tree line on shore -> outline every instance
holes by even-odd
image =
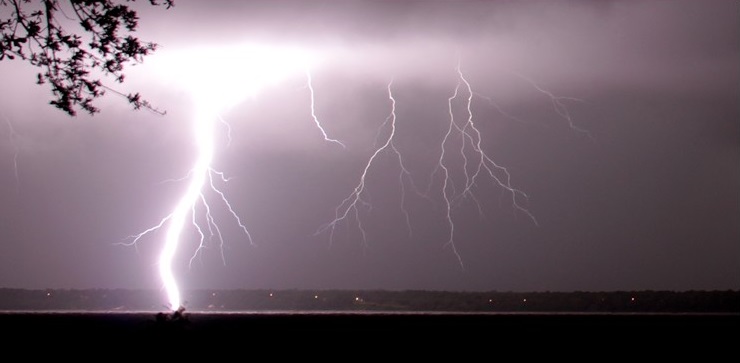
[[[407,311],[476,312],[653,312],[740,313],[740,291],[732,290],[698,291],[629,291],[595,292],[578,291],[572,292],[474,292],[407,290],[402,291],[388,290],[238,290],[193,290],[183,292],[184,308],[192,311]],[[143,311],[164,310],[162,292],[155,290],[108,289],[56,289],[34,290],[1,288],[0,293],[0,310],[20,310]]]

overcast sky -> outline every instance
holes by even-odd
[[[187,186],[185,177],[196,156],[191,126],[194,108],[193,94],[173,80],[156,60],[206,47],[228,47],[249,42],[274,46],[299,46],[321,56],[322,62],[312,69],[316,113],[329,136],[345,143],[346,149],[325,141],[314,123],[305,74],[293,74],[224,111],[221,116],[231,127],[219,126],[214,167],[231,179],[220,187],[254,238],[253,247],[213,194],[212,208],[224,235],[223,257],[215,242],[187,267],[198,244],[196,231],[188,228],[176,261],[176,275],[184,288],[413,289],[527,291],[740,289],[740,14],[737,1],[180,1],[167,11],[140,3],[140,37],[160,43],[160,51],[130,70],[126,83],[115,86],[123,92],[139,91],[167,115],[131,110],[126,100],[111,94],[100,101],[100,115],[71,117],[49,105],[50,89],[35,84],[35,69],[21,62],[0,61],[0,287],[35,288],[161,288],[156,263],[165,232],[149,234],[134,248],[115,244],[154,225],[167,215]],[[486,178],[480,178],[470,194],[453,205],[454,241],[462,266],[448,242],[451,227],[445,216],[442,175],[435,171],[450,121],[448,102],[458,84],[457,63],[474,91],[471,107],[484,152],[510,173],[512,186],[529,196],[520,200],[537,222],[511,204],[511,194]],[[389,134],[381,127],[391,109],[387,86],[391,79],[397,118],[395,145],[422,196],[414,192],[409,178],[400,183],[398,158],[390,151],[379,155],[367,173],[365,202],[357,215],[366,233],[366,244],[354,216],[338,225],[333,236],[315,231],[335,217],[335,208],[354,190],[371,155]],[[451,183],[458,194],[465,186],[459,135],[446,148]],[[464,123],[466,94],[453,101],[453,116]],[[571,121],[561,116],[547,92],[562,97]],[[215,77],[221,63],[210,69],[192,69]],[[403,210],[409,212],[410,232]]]

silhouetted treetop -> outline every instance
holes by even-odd
[[[51,104],[73,116],[79,108],[91,114],[99,112],[92,102],[109,90],[122,95],[137,109],[142,108],[155,109],[137,93],[125,95],[103,84],[99,77],[112,77],[118,83],[124,82],[124,65],[133,62],[139,62],[158,47],[155,43],[143,41],[133,35],[137,29],[139,16],[128,4],[136,0],[117,1],[109,0],[71,0],[61,2],[57,0],[0,0],[0,60],[19,58],[41,69],[37,76],[37,84],[49,84],[53,94]],[[148,0],[152,6],[163,6],[168,9],[174,5],[174,0]]]

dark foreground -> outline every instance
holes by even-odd
[[[563,342],[570,344],[655,344],[666,340],[675,348],[681,347],[682,342],[700,343],[709,341],[715,351],[727,344],[734,348],[740,336],[740,314],[572,314],[522,313],[466,314],[444,313],[363,313],[342,312],[296,313],[289,312],[267,313],[185,313],[181,316],[159,313],[62,312],[54,313],[26,312],[1,312],[0,322],[5,342],[14,341],[51,342],[70,339],[80,342],[104,341],[117,342],[135,347],[137,342],[178,343],[215,341],[228,342],[236,338],[253,349],[260,349],[260,343],[279,342],[283,344],[303,343],[313,341],[328,344],[345,341],[357,346],[376,346],[380,344],[411,344],[417,340],[426,344],[464,342],[484,342],[493,343],[518,342],[541,343]]]

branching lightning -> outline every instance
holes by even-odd
[[[579,127],[574,122],[572,116],[565,102],[567,101],[580,102],[585,102],[581,99],[573,97],[558,96],[543,88],[532,79],[517,72],[511,72],[511,73],[530,84],[537,91],[547,96],[550,100],[556,113],[568,122],[570,129],[585,135],[594,142],[595,140],[590,132]]]
[[[525,215],[534,225],[538,225],[538,221],[528,208],[528,194],[512,186],[510,170],[495,161],[484,149],[484,141],[482,133],[476,124],[472,106],[474,97],[483,98],[503,116],[514,121],[523,122],[521,119],[508,113],[491,98],[475,92],[471,84],[462,70],[459,59],[455,70],[457,78],[457,83],[447,100],[448,118],[448,126],[439,145],[440,150],[427,193],[416,193],[427,199],[435,176],[441,174],[441,195],[448,232],[444,246],[449,247],[460,265],[464,269],[463,259],[456,245],[456,229],[454,209],[466,200],[473,201],[482,216],[483,211],[479,201],[474,192],[477,186],[485,179],[497,186],[508,199],[513,209]],[[375,148],[365,165],[358,182],[351,193],[336,207],[334,219],[320,228],[317,233],[329,232],[329,241],[333,241],[335,231],[339,224],[347,222],[353,216],[362,237],[363,244],[367,246],[367,235],[360,218],[360,206],[371,208],[370,204],[365,198],[367,176],[378,156],[385,151],[392,151],[397,157],[400,169],[401,207],[410,235],[411,227],[409,212],[405,208],[405,187],[404,178],[408,177],[413,188],[413,182],[410,178],[411,174],[404,165],[402,156],[396,146],[396,101],[392,95],[392,81],[387,88],[389,98],[391,102],[391,112],[377,133],[390,125],[390,131],[384,143]],[[582,101],[575,98],[557,96],[540,86],[531,79],[515,73],[519,77],[527,82],[537,91],[549,97],[557,114],[567,121],[571,129],[589,135],[588,132],[576,126],[564,101]],[[464,181],[460,187],[455,185],[453,174],[460,172]],[[459,120],[458,104],[462,104],[463,120]],[[462,160],[461,166],[455,163],[453,159]],[[459,148],[455,149],[454,144],[459,144]]]
[[[197,158],[184,180],[188,182],[187,188],[170,212],[155,225],[130,237],[124,244],[134,246],[144,237],[161,229],[166,229],[165,241],[158,262],[159,274],[167,294],[169,306],[173,311],[182,307],[180,292],[173,271],[173,261],[183,237],[183,229],[190,223],[199,237],[199,243],[189,261],[190,267],[214,238],[220,245],[221,258],[225,264],[223,234],[212,213],[212,204],[207,197],[217,195],[220,204],[228,210],[251,244],[254,244],[251,234],[217,184],[228,181],[224,174],[212,168],[215,150],[215,128],[219,122],[226,124],[228,143],[232,140],[229,125],[219,116],[220,112],[292,72],[304,72],[310,99],[310,116],[325,141],[345,147],[344,143],[329,136],[318,118],[315,105],[315,94],[308,56],[302,54],[263,47],[247,49],[243,52],[229,50],[214,59],[198,60],[192,65],[186,66],[184,74],[193,73],[188,86],[192,89],[197,106],[192,129],[196,144]],[[522,121],[507,113],[492,99],[476,93],[463,71],[459,60],[454,69],[457,81],[452,93],[447,99],[447,127],[439,146],[439,156],[430,179],[430,189],[425,194],[418,191],[397,145],[397,103],[393,93],[394,81],[387,82],[386,90],[390,111],[376,134],[376,143],[352,191],[334,208],[334,219],[317,229],[316,234],[328,233],[330,244],[334,241],[336,229],[343,223],[355,223],[362,239],[363,246],[367,247],[367,235],[361,214],[371,208],[367,187],[367,178],[381,154],[390,153],[398,163],[401,198],[400,205],[410,238],[412,234],[411,214],[406,208],[406,193],[409,186],[421,197],[429,199],[432,182],[441,173],[441,196],[448,231],[444,245],[451,249],[460,266],[464,268],[463,259],[456,244],[456,228],[454,210],[465,201],[471,201],[484,213],[475,194],[476,187],[485,180],[498,187],[509,200],[513,209],[525,215],[537,226],[537,221],[527,207],[528,197],[526,193],[512,186],[510,172],[484,150],[483,135],[477,125],[472,106],[475,96],[487,100],[502,115],[513,120]],[[577,99],[556,96],[538,85],[530,79],[517,74],[538,91],[549,97],[557,113],[568,122],[572,129],[586,133],[575,125],[564,102]],[[207,75],[191,72],[191,68],[205,69]],[[457,172],[462,174],[462,185],[455,185]],[[167,67],[189,57],[180,56],[176,62],[168,61]],[[235,76],[231,71],[235,69],[242,71]],[[222,68],[213,69],[214,61]]]
[[[223,192],[216,186],[216,181],[227,182],[225,175],[212,167],[215,151],[215,129],[219,122],[225,125],[227,132],[227,143],[231,143],[231,128],[221,117],[219,113],[246,98],[254,95],[263,88],[298,70],[303,70],[307,78],[307,86],[310,91],[311,116],[326,141],[345,147],[340,141],[330,138],[315,113],[315,101],[310,69],[313,57],[309,54],[292,49],[264,47],[249,44],[239,48],[220,49],[209,51],[199,50],[193,53],[209,55],[204,59],[181,54],[173,55],[172,59],[165,60],[163,66],[169,70],[175,78],[187,79],[186,86],[192,91],[196,104],[192,131],[196,143],[197,159],[184,180],[188,181],[187,188],[170,213],[157,224],[137,234],[129,236],[125,245],[134,245],[147,235],[166,227],[165,241],[158,260],[159,274],[166,292],[170,309],[175,310],[182,308],[181,294],[173,272],[173,262],[182,238],[183,231],[187,223],[191,224],[199,236],[199,244],[189,261],[189,267],[214,238],[218,241],[222,260],[226,264],[223,234],[212,213],[212,207],[207,195],[216,195],[246,236],[251,245],[255,245],[251,234]],[[202,209],[201,221],[205,220],[205,227],[197,219],[198,209]],[[184,64],[181,59],[191,59],[193,64]],[[184,69],[174,69],[176,65],[184,65]]]
[[[176,310],[181,307],[181,299],[179,289],[172,270],[173,259],[181,240],[182,233],[188,218],[188,214],[192,214],[190,221],[200,236],[200,243],[190,260],[190,264],[195,259],[206,245],[206,235],[196,220],[196,209],[198,205],[202,205],[210,238],[217,237],[222,247],[224,242],[220,229],[211,213],[211,207],[203,190],[209,190],[217,194],[246,236],[250,243],[254,244],[250,233],[223,193],[214,183],[214,176],[225,182],[227,180],[222,173],[215,170],[211,166],[215,152],[214,137],[216,121],[220,120],[218,114],[207,106],[201,106],[196,110],[193,126],[193,132],[196,142],[198,156],[186,179],[189,179],[188,187],[170,214],[165,217],[156,225],[138,234],[128,237],[132,240],[126,244],[134,245],[146,235],[167,225],[165,241],[158,263],[160,276],[167,294],[170,308]],[[222,258],[225,264],[225,257],[221,248]]]
[[[18,136],[10,120],[6,116],[5,120],[8,127],[9,135],[8,133],[10,143],[12,150],[13,155],[12,160],[14,174],[16,185],[16,192],[20,192],[20,179],[18,165],[19,145],[17,144],[17,140]]]
[[[366,193],[366,178],[371,168],[379,155],[387,151],[392,152],[397,158],[400,170],[399,179],[401,190],[401,209],[404,215],[409,235],[412,233],[409,213],[405,207],[405,188],[404,177],[410,178],[411,174],[404,164],[402,156],[395,144],[396,130],[397,130],[396,99],[394,98],[392,89],[393,81],[391,80],[387,86],[388,99],[390,103],[390,112],[381,126],[380,129],[390,128],[386,139],[370,156],[360,176],[359,181],[350,194],[335,208],[335,218],[330,222],[322,226],[317,230],[316,234],[320,234],[328,231],[330,242],[333,242],[335,232],[338,224],[348,219],[350,215],[354,216],[356,222],[362,238],[363,244],[367,246],[367,235],[360,218],[360,213],[359,206],[371,206],[363,197]]]
[[[315,94],[312,82],[312,77],[310,72],[307,68],[306,72],[307,83],[307,87],[310,93],[310,105],[311,115],[316,126],[321,132],[325,141],[338,144],[344,148],[347,148],[343,143],[338,140],[329,137],[327,133],[321,124],[316,114],[315,107]]]
[[[445,204],[446,218],[449,228],[449,233],[446,245],[450,247],[457,258],[460,266],[464,267],[463,261],[455,244],[455,225],[452,216],[453,201],[469,197],[475,202],[481,212],[479,203],[472,190],[479,178],[486,176],[510,195],[512,206],[525,214],[537,225],[536,220],[526,207],[521,204],[519,199],[527,200],[527,194],[511,186],[511,177],[509,171],[495,162],[482,148],[482,136],[474,121],[474,115],[472,111],[472,101],[475,94],[470,83],[462,71],[460,61],[455,68],[459,80],[453,94],[448,98],[449,116],[449,126],[441,145],[441,151],[438,166],[443,172],[443,182],[442,193]],[[461,145],[459,153],[463,161],[462,170],[465,181],[463,190],[455,194],[454,185],[449,172],[452,166],[446,163],[445,153],[446,145],[453,132],[457,132],[461,138]],[[461,127],[456,121],[453,103],[461,94],[461,87],[466,96],[464,101],[467,118]],[[470,147],[475,158],[472,162],[468,158],[465,147]]]

